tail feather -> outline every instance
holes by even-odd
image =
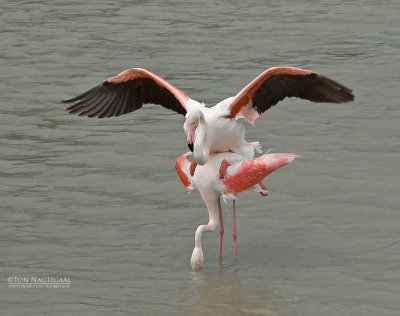
[[[260,157],[242,162],[240,166],[234,174],[229,174],[229,168],[224,182],[227,188],[226,193],[237,193],[248,189],[256,185],[271,173],[283,166],[293,161],[294,159],[300,157],[296,155],[288,153],[277,153],[273,154],[267,154]]]
[[[262,153],[262,148],[259,142],[245,142],[245,145],[250,146],[258,153]]]

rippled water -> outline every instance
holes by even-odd
[[[400,308],[399,120],[400,36],[398,21],[400,6],[398,1],[279,1],[274,2],[258,1],[99,1],[88,3],[77,1],[2,1],[0,5],[1,69],[0,150],[0,212],[1,272],[0,297],[3,315],[126,315],[398,315]],[[287,100],[265,113],[247,133],[249,141],[259,140],[265,149],[300,154],[302,158],[273,174],[266,182],[271,194],[264,199],[253,192],[240,194],[238,204],[238,263],[233,261],[231,204],[224,207],[226,237],[222,263],[218,258],[218,231],[203,235],[205,262],[202,271],[192,272],[189,264],[196,226],[207,222],[207,211],[199,195],[186,193],[174,170],[173,160],[187,150],[180,116],[154,105],[144,106],[142,110],[118,118],[99,120],[68,115],[59,100],[69,98],[129,67],[143,67],[161,75],[193,98],[211,104],[234,94],[263,70],[276,65],[290,65],[314,70],[332,77],[355,90],[356,101],[348,104],[318,104],[297,100]],[[8,288],[8,277],[59,276],[70,277],[70,288],[58,289],[34,288]]]

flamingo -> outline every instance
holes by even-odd
[[[193,174],[191,168],[191,163],[189,160],[193,155],[190,151],[176,159],[175,164],[176,171],[182,182],[190,192],[195,190],[199,191],[208,209],[209,219],[208,224],[198,226],[195,235],[195,246],[191,258],[191,265],[193,269],[197,269],[201,267],[204,261],[203,251],[201,245],[201,237],[203,232],[215,230],[216,226],[220,223],[219,236],[219,258],[222,254],[222,243],[224,231],[221,207],[220,197],[233,200],[233,225],[234,255],[235,263],[237,260],[237,253],[236,208],[235,204],[236,194],[251,188],[265,196],[268,192],[266,186],[260,186],[262,180],[272,172],[299,157],[293,154],[285,153],[267,154],[257,158],[246,160],[246,158],[240,154],[231,152],[211,154],[206,164],[198,166]]]
[[[264,71],[241,90],[236,96],[228,98],[209,108],[204,104],[190,98],[183,92],[159,76],[147,70],[139,68],[128,69],[115,76],[109,78],[103,82],[78,96],[61,102],[73,104],[66,109],[70,112],[85,116],[102,118],[122,115],[140,109],[144,103],[158,104],[185,116],[184,128],[189,149],[193,152],[193,169],[198,165],[204,165],[207,161],[210,154],[225,152],[236,152],[249,160],[254,147],[245,141],[245,126],[237,119],[242,118],[254,125],[254,120],[268,109],[287,97],[296,97],[316,102],[327,102],[340,103],[354,100],[352,90],[331,79],[312,71],[293,67],[274,67]]]

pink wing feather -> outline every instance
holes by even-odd
[[[300,157],[296,155],[288,153],[276,153],[266,155],[253,159],[245,161],[241,163],[240,167],[235,174],[225,176],[225,180],[223,181],[227,188],[226,193],[236,193],[244,191],[257,184],[263,180],[267,176],[274,171],[283,166],[293,161],[294,159]]]
[[[187,173],[190,167],[189,168],[190,163],[187,159],[188,154],[183,154],[185,155],[182,155],[175,160],[175,168],[180,179],[185,186],[188,187],[191,185],[190,179],[188,174]]]

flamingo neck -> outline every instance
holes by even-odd
[[[193,155],[194,153],[194,158],[199,165],[203,165],[207,162],[209,154],[209,152],[203,148],[206,134],[206,124],[204,116],[205,115],[201,112],[199,119],[199,123],[197,128],[196,131],[196,135],[194,144],[194,148]]]
[[[201,250],[201,241],[202,233],[205,231],[214,231],[219,222],[218,220],[217,201],[207,199],[206,204],[206,205],[208,209],[209,216],[209,220],[208,224],[204,225],[200,225],[197,229],[195,235],[195,248],[200,248]]]

